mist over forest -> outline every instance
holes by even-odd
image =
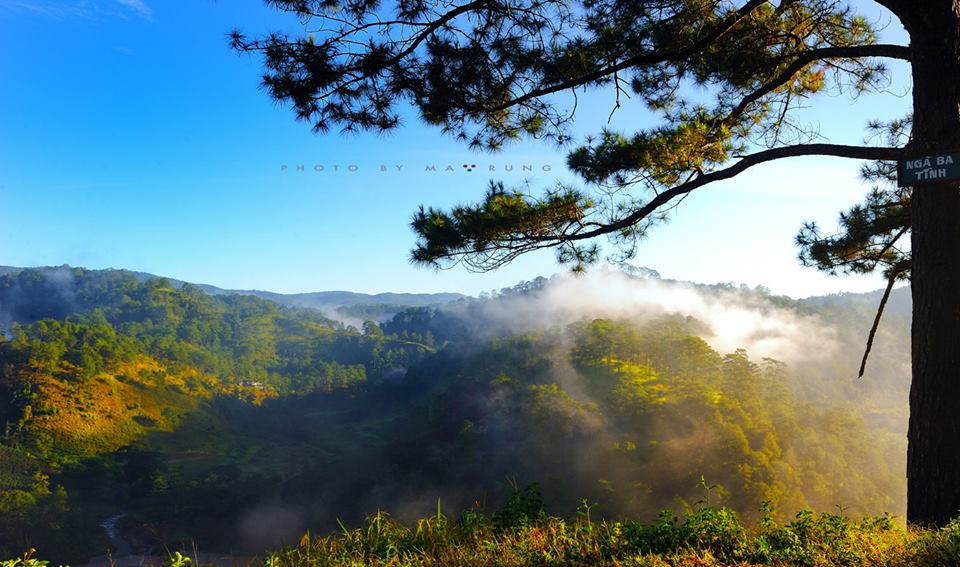
[[[381,510],[403,520],[442,510],[451,519],[472,508],[495,514],[511,494],[533,486],[549,512],[567,516],[587,505],[596,517],[653,519],[665,508],[681,513],[704,501],[734,509],[745,519],[758,518],[765,501],[783,518],[803,509],[839,510],[851,515],[904,514],[910,306],[907,288],[893,291],[863,379],[855,377],[880,294],[844,294],[796,300],[733,284],[703,285],[665,280],[651,269],[625,268],[535,279],[482,297],[396,295],[302,300],[263,292],[269,299],[120,270],[65,268],[0,269],[0,556],[13,556],[32,545],[56,562],[79,564],[112,546],[100,523],[114,517],[124,540],[140,553],[192,541],[208,550],[253,554],[298,540],[307,529],[322,534]]]

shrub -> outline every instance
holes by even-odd
[[[492,520],[495,526],[500,530],[527,526],[537,521],[546,515],[543,503],[543,499],[537,484],[531,484],[520,490],[515,490],[501,509],[494,513]]]

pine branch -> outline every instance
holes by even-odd
[[[522,194],[505,192],[501,186],[492,187],[484,201],[478,205],[458,207],[448,213],[421,207],[411,225],[420,238],[411,258],[414,262],[440,268],[442,263],[453,265],[463,263],[472,270],[483,272],[501,267],[522,254],[548,248],[557,248],[559,256],[580,265],[591,263],[600,251],[596,245],[584,247],[580,242],[605,235],[627,236],[632,231],[650,221],[649,217],[682,200],[692,191],[707,184],[731,178],[756,165],[784,158],[808,155],[820,155],[852,158],[893,160],[903,155],[903,149],[894,147],[872,147],[825,144],[807,144],[770,149],[743,157],[735,164],[725,169],[706,173],[694,173],[695,177],[656,194],[651,200],[620,219],[607,222],[586,220],[586,213],[594,207],[588,198],[575,192],[553,195],[545,201],[530,201]]]
[[[486,110],[488,112],[499,112],[539,97],[580,86],[603,78],[616,72],[640,65],[649,65],[685,59],[704,50],[731,30],[734,26],[755,9],[769,1],[767,0],[752,0],[729,16],[708,34],[688,48],[672,52],[643,54],[628,58],[621,62],[575,78],[547,87],[528,92],[521,96]]]
[[[742,99],[740,103],[730,112],[726,120],[729,123],[739,116],[752,104],[773,91],[791,81],[795,75],[814,62],[827,59],[848,58],[881,57],[905,60],[909,61],[911,55],[909,47],[891,44],[878,44],[874,45],[866,45],[822,48],[805,51],[799,54],[796,60],[774,78]]]
[[[564,237],[565,242],[588,239],[622,230],[634,225],[673,199],[710,183],[732,178],[752,167],[763,163],[791,157],[817,155],[869,160],[895,160],[903,156],[904,148],[890,147],[875,147],[828,144],[802,144],[769,149],[745,156],[728,168],[707,173],[658,194],[649,202],[626,217],[615,222],[603,225],[593,230]]]

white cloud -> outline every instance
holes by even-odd
[[[116,0],[117,3],[131,9],[140,17],[147,20],[152,19],[153,13],[153,9],[141,0]]]
[[[15,11],[26,12],[55,19],[78,18],[93,21],[114,18],[128,19],[134,17],[152,21],[153,15],[153,9],[142,0],[112,0],[104,2],[92,2],[84,0],[65,1],[49,0],[15,0],[8,3],[0,1],[0,7]]]
[[[80,17],[85,18],[89,16],[82,6],[72,3],[54,2],[42,1],[16,1],[10,4],[3,6],[10,9],[24,11],[44,16],[59,18],[70,17]]]
[[[744,294],[735,289],[705,291],[685,282],[665,282],[654,279],[632,278],[618,271],[601,267],[581,276],[563,275],[554,276],[538,293],[508,297],[484,305],[484,314],[492,330],[501,327],[515,333],[566,325],[584,318],[625,319],[640,323],[668,313],[691,316],[708,326],[713,333],[702,337],[715,349],[724,354],[744,347],[753,358],[770,357],[792,364],[825,360],[834,355],[836,343],[836,329],[824,323],[819,317],[802,315],[795,311],[778,307],[759,295]],[[456,309],[458,304],[453,304],[448,309]]]

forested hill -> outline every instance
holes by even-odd
[[[685,508],[705,499],[754,518],[765,500],[785,516],[804,508],[874,514],[903,511],[908,324],[895,315],[883,326],[866,379],[853,379],[874,308],[869,300],[797,301],[735,286],[697,286],[617,273],[526,282],[487,297],[405,310],[379,325],[371,320],[351,328],[308,309],[289,308],[249,295],[210,295],[198,287],[123,271],[23,270],[0,276],[0,307],[9,323],[9,336],[0,342],[0,556],[12,557],[33,546],[55,561],[77,563],[109,546],[99,523],[118,515],[123,536],[140,551],[194,540],[206,550],[255,552],[296,541],[306,528],[323,532],[383,509],[402,518],[435,510],[439,497],[448,516],[475,506],[495,511],[515,488],[537,482],[549,511],[568,515],[587,502],[596,517],[656,517],[662,507]]]
[[[176,289],[188,284],[210,295],[249,295],[272,301],[284,306],[315,309],[342,319],[361,321],[365,319],[383,320],[408,307],[435,307],[466,297],[458,293],[385,293],[369,294],[346,291],[326,291],[286,294],[257,290],[245,290],[225,289],[202,283],[191,283],[171,278],[162,278]],[[16,276],[23,273],[22,281],[15,279],[6,279],[6,296],[0,297],[0,307],[6,302],[18,301],[18,288],[26,286],[25,294],[40,292],[49,293],[58,299],[73,298],[79,290],[73,288],[77,285],[95,287],[121,275],[134,276],[140,283],[161,277],[149,273],[123,270],[88,270],[66,266],[35,268],[24,268],[0,266],[0,276]],[[0,329],[5,322],[3,318],[4,311],[0,308]],[[68,309],[73,305],[72,301],[64,301],[63,306]]]
[[[842,293],[819,296],[812,296],[797,301],[806,309],[817,312],[836,310],[859,314],[870,312],[873,316],[883,294],[883,289],[870,292],[862,293]],[[900,324],[905,321],[909,324],[912,314],[912,300],[909,285],[893,289],[883,312],[883,320],[895,320],[895,324]]]

